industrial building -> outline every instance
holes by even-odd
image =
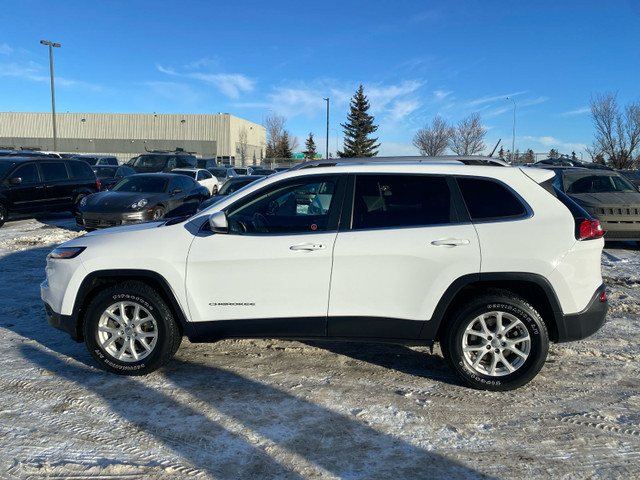
[[[120,163],[125,163],[132,157],[150,150],[162,150],[171,151],[182,149],[202,158],[216,158],[220,162],[241,165],[260,164],[265,152],[266,136],[265,127],[234,116],[227,113],[209,114],[154,114],[80,113],[55,113],[57,151],[82,154],[109,154],[117,156]],[[30,149],[44,151],[54,151],[52,113],[26,113],[0,112],[0,149]]]

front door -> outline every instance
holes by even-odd
[[[342,188],[336,176],[305,176],[272,184],[238,201],[226,210],[230,233],[222,234],[203,231],[195,239],[190,250],[187,265],[186,285],[190,314],[200,335],[218,330],[228,336],[322,336],[326,334],[326,321],[333,250],[336,238]],[[232,333],[225,328],[235,328]],[[226,320],[235,320],[231,325]],[[245,320],[240,325],[236,320]]]

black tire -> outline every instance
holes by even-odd
[[[153,214],[152,212],[153,218],[154,220],[161,219],[166,215],[166,211],[164,207],[160,206],[158,206],[153,209]]]
[[[0,227],[2,227],[6,221],[8,217],[8,211],[6,207],[3,203],[0,203]]]
[[[80,193],[76,198],[72,207],[71,212],[74,216],[75,215],[78,213],[78,206],[80,202],[83,198],[87,196],[88,195],[84,193]]]
[[[99,292],[91,302],[87,310],[83,325],[85,342],[88,350],[95,360],[105,369],[116,374],[137,376],[150,373],[165,365],[173,357],[181,342],[181,335],[177,324],[169,307],[163,299],[155,290],[144,283],[136,281],[129,281],[109,287]]]
[[[547,328],[537,311],[523,299],[506,291],[498,290],[490,290],[481,296],[469,301],[459,310],[455,312],[441,341],[441,347],[444,357],[462,380],[467,384],[477,389],[497,391],[505,391],[517,388],[527,383],[536,376],[545,362],[549,346],[549,340]],[[484,335],[473,335],[477,332]]]

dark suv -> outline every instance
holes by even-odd
[[[197,164],[195,155],[175,153],[145,153],[133,158],[126,163],[138,173],[151,173],[162,172],[167,173],[176,168],[196,168]]]
[[[10,217],[22,215],[30,215],[56,211],[74,211],[75,207],[82,197],[99,191],[99,181],[89,165],[85,161],[70,159],[55,159],[47,157],[1,157],[0,162],[0,227]]]

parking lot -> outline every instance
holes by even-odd
[[[608,243],[602,257],[603,273],[610,297],[610,312],[604,327],[595,335],[579,342],[554,345],[540,374],[524,388],[504,393],[480,392],[462,386],[441,357],[439,349],[358,343],[294,342],[275,340],[230,340],[212,344],[192,344],[184,340],[173,361],[164,369],[145,377],[121,377],[99,370],[83,345],[47,325],[39,294],[47,253],[57,244],[81,234],[71,217],[63,214],[42,219],[10,221],[0,231],[0,295],[0,478],[125,478],[129,479],[232,478],[497,478],[638,478],[640,458],[640,250],[630,243]]]

